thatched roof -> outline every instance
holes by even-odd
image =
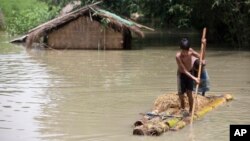
[[[111,28],[115,29],[116,31],[120,32],[127,29],[133,32],[141,37],[144,37],[144,33],[140,30],[143,28],[150,30],[154,30],[153,29],[139,24],[127,19],[124,19],[119,16],[115,14],[99,8],[100,7],[94,6],[98,3],[94,3],[96,4],[88,5],[79,9],[66,14],[58,17],[40,25],[32,29],[25,35],[19,38],[15,39],[11,41],[13,43],[18,42],[22,42],[26,41],[28,47],[29,47],[33,44],[32,43],[37,41],[42,37],[46,35],[54,30],[59,28],[64,25],[76,19],[81,16],[86,16],[90,17],[91,20],[96,20],[100,22],[101,22],[105,21],[106,25]]]

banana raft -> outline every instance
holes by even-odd
[[[178,95],[176,94],[165,94],[160,96],[154,101],[154,106],[151,112],[141,114],[142,118],[134,123],[133,135],[141,135],[158,136],[168,131],[175,131],[180,129],[184,127],[190,123],[191,116],[188,116],[187,113],[189,107],[187,97],[185,97],[186,110],[181,110],[180,112]],[[224,94],[224,95],[217,96],[213,96],[205,97],[198,95],[196,100],[197,102],[195,110],[194,120],[203,116],[208,112],[221,105],[233,99],[232,95],[228,94]]]

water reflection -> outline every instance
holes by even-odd
[[[123,140],[138,140],[138,138],[131,136],[132,124],[135,119],[139,117],[136,113],[149,111],[153,101],[157,95],[167,92],[173,92],[176,88],[176,65],[174,60],[174,56],[176,49],[172,48],[168,49],[164,48],[152,49],[154,48],[146,48],[142,50],[124,51],[66,51],[56,52],[52,51],[43,53],[41,58],[38,54],[34,55],[37,59],[48,65],[47,68],[58,75],[63,76],[64,80],[60,81],[55,87],[49,89],[51,101],[50,106],[44,107],[44,112],[46,116],[41,116],[37,119],[41,122],[44,127],[39,131],[44,135],[43,139],[54,140],[52,139],[67,140]],[[223,131],[218,134],[220,140],[228,139],[228,125],[237,122],[247,123],[249,120],[249,111],[245,104],[249,102],[245,96],[249,88],[249,77],[248,72],[250,60],[248,52],[228,51],[208,51],[207,56],[208,68],[211,79],[211,83],[212,91],[208,94],[214,94],[231,93],[236,94],[236,98],[235,102],[229,103],[227,108],[219,108],[202,121],[197,123],[198,124],[194,130],[195,138],[204,139],[204,135],[209,140],[215,140],[214,135],[219,124],[222,127],[216,131]],[[167,138],[169,140],[182,140],[190,134],[188,128],[178,133],[164,135],[159,140]],[[143,138],[143,140],[155,140],[155,138]],[[242,117],[237,117],[238,114],[245,115]],[[237,110],[240,106],[242,111]],[[203,129],[203,124],[206,124]],[[238,103],[239,98],[241,102]]]
[[[35,60],[31,59],[29,55],[26,52],[19,48],[11,49],[9,51],[5,48],[7,52],[3,54],[2,52],[0,55],[0,112],[1,110],[0,119],[0,132],[1,140],[11,140],[36,138],[39,134],[35,132],[37,129],[37,122],[33,118],[41,113],[41,108],[45,105],[47,101],[47,97],[45,94],[46,89],[49,87],[49,76],[46,71],[46,65],[37,63]],[[1,43],[1,46],[5,44],[7,43]]]
[[[139,113],[138,109],[134,109],[132,105],[142,104],[139,109],[144,109],[144,105],[151,105],[152,101],[144,98],[149,97],[154,97],[155,95],[149,94],[158,88],[151,84],[151,80],[156,79],[160,80],[160,76],[156,76],[154,71],[160,68],[152,69],[150,64],[154,64],[156,67],[156,62],[152,62],[155,58],[164,59],[161,57],[154,57],[154,59],[146,59],[143,53],[141,57],[137,51],[133,52],[113,51],[56,51],[42,52],[33,55],[33,57],[42,62],[48,64],[47,68],[58,75],[64,76],[64,80],[60,81],[53,87],[48,89],[47,94],[50,95],[51,102],[44,109],[44,116],[42,115],[36,118],[44,127],[39,130],[44,136],[41,138],[50,139],[59,139],[61,140],[69,138],[72,140],[85,139],[93,139],[101,137],[111,138],[115,135],[119,137],[124,134],[131,135],[131,126],[133,121],[138,115],[132,113]],[[138,101],[138,95],[142,96],[142,100]],[[140,69],[145,69],[143,74]],[[164,73],[163,69],[158,72]],[[53,78],[54,82],[57,79]],[[144,81],[141,80],[143,76]],[[146,100],[148,102],[142,102]],[[154,84],[159,84],[159,82]]]

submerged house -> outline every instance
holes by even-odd
[[[144,33],[140,30],[143,28],[150,30],[154,30],[150,28],[134,22],[130,20],[124,19],[119,16],[115,14],[102,9],[93,5],[89,5],[84,7],[66,14],[60,16],[36,27],[32,29],[25,35],[19,38],[15,39],[11,41],[13,43],[22,42],[26,43],[27,48],[31,48],[35,43],[43,46],[48,48],[59,49],[130,49],[131,47],[132,32],[140,37],[144,37]]]

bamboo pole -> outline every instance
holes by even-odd
[[[204,60],[205,46],[202,42],[201,44],[201,48],[200,53],[199,63],[198,78],[200,79],[201,74],[202,62],[203,58]],[[197,97],[199,86],[199,84],[196,84],[196,89],[194,97],[194,101],[192,109],[191,121],[190,122],[191,126],[192,126],[194,114],[195,106],[197,102],[198,102]],[[202,40],[206,38],[206,27],[203,29]]]

